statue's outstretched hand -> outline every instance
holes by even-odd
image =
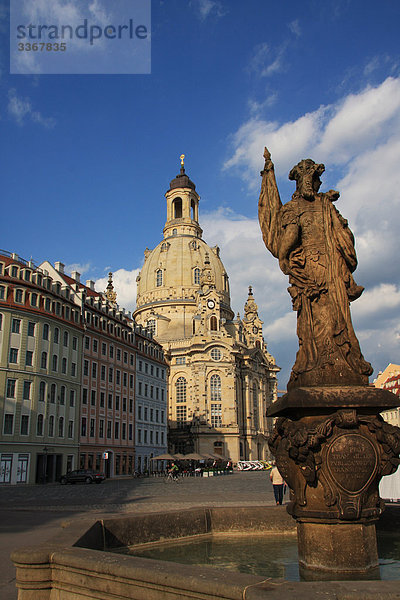
[[[273,169],[274,166],[272,161],[271,159],[271,155],[268,149],[265,146],[264,150],[264,154],[263,154],[265,161],[264,171],[267,171]]]

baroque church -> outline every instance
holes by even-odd
[[[244,308],[244,318],[235,317],[230,304],[229,278],[220,257],[219,246],[209,247],[202,237],[202,230],[199,223],[199,197],[195,186],[186,173],[182,154],[180,173],[172,180],[166,193],[167,215],[162,240],[154,250],[145,249],[145,261],[137,280],[137,304],[134,316],[137,323],[151,330],[156,340],[162,344],[169,363],[168,420],[169,424],[168,443],[170,452],[185,454],[192,452],[229,458],[234,461],[266,459],[270,457],[267,442],[272,423],[266,414],[267,407],[276,400],[278,368],[272,355],[268,352],[263,336],[262,325],[251,287]]]

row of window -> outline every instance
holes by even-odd
[[[164,283],[164,273],[162,269],[157,269],[156,272],[156,287],[162,287]],[[200,268],[197,267],[193,269],[193,283],[196,285],[200,285],[201,281],[201,272]]]
[[[121,435],[121,440],[126,440],[128,435],[129,442],[133,440],[133,424],[124,422],[121,425],[119,421],[114,421],[114,428],[113,425],[113,421],[101,419],[98,420],[98,428],[96,432],[96,419],[93,418],[81,417],[81,436],[93,438],[96,436],[101,439],[112,439],[119,440]]]
[[[113,453],[107,459],[104,459],[102,453],[97,453],[96,456],[92,453],[86,454],[81,452],[79,464],[81,469],[89,468],[87,469],[105,470],[105,462],[112,462]],[[126,474],[127,470],[129,474],[133,473],[133,455],[125,455],[115,454],[114,471],[114,475],[119,475]]]
[[[217,374],[213,374],[210,379],[210,398],[211,402],[221,401],[221,377]],[[182,403],[186,402],[187,398],[187,381],[185,377],[181,376],[177,380],[175,384],[175,397],[177,403]]]
[[[97,329],[101,329],[101,330],[110,334],[123,339],[123,340],[132,344],[134,343],[134,334],[131,329],[126,325],[122,329],[120,325],[116,325],[108,319],[100,317],[96,314],[92,313],[89,311],[85,311],[85,315],[86,323]]]
[[[211,403],[210,422],[212,427],[222,427],[222,405],[219,403]],[[177,428],[183,428],[187,421],[187,409],[186,405],[181,404],[176,406],[176,416]]]
[[[63,292],[66,298],[69,299],[69,290],[67,286],[62,290],[61,284],[58,282],[53,282],[52,278],[44,274],[38,269],[34,271],[30,269],[20,267],[16,265],[10,265],[4,268],[4,263],[0,263],[0,275],[7,274],[13,278],[18,278],[28,282],[32,282],[39,286],[40,286],[59,295]]]
[[[41,381],[39,385],[39,393],[38,398],[39,402],[43,402],[47,399],[50,403],[55,404],[58,399],[59,405],[65,405],[68,393],[65,385],[61,385],[59,388],[59,393],[57,396],[57,384],[53,383],[48,385],[45,381]],[[28,380],[20,381],[16,379],[8,378],[6,386],[6,397],[9,399],[16,399],[17,395],[17,386],[22,383],[22,396],[24,401],[32,400],[32,387],[33,382]],[[76,391],[72,389],[69,392],[69,406],[74,407],[75,405]]]
[[[58,373],[59,367],[62,374],[68,374],[68,360],[64,356],[59,364],[59,356],[53,353],[51,364],[51,370]],[[9,352],[9,363],[14,364],[18,364],[19,360],[19,349],[17,348],[10,347]],[[33,366],[34,352],[27,350],[25,354],[25,366]],[[47,369],[48,365],[48,353],[44,351],[41,353],[40,368],[43,369]],[[77,374],[77,365],[75,362],[71,362],[70,375],[75,378]]]
[[[140,372],[144,372],[145,374],[149,374],[152,376],[154,376],[163,380],[165,379],[165,369],[161,368],[158,367],[148,363],[141,360],[139,360],[138,363],[138,371]]]
[[[23,331],[21,326],[22,320],[18,318],[13,318],[11,324],[11,332],[19,334]],[[37,326],[37,322],[32,321],[28,321],[27,326],[27,336],[34,337],[36,332]],[[44,323],[42,329],[42,340],[49,340],[50,328],[49,324]],[[60,340],[60,329],[56,326],[53,331],[53,344],[59,344]],[[64,347],[69,347],[69,332],[64,330],[62,337],[62,342]],[[78,341],[77,337],[73,336],[72,341],[72,349],[77,350]]]
[[[141,405],[138,405],[137,412],[137,419],[141,421],[142,420],[147,421],[159,423],[165,423],[165,411],[146,407],[142,407]]]
[[[151,385],[142,382],[138,382],[138,395],[143,396],[147,398],[164,401],[165,397],[165,392],[164,388],[159,388],[156,386]]]
[[[155,319],[149,319],[146,324],[147,327],[150,332],[154,335],[156,335],[157,331],[156,332],[157,324]],[[211,331],[218,331],[218,321],[216,316],[212,315],[209,320],[209,327]],[[192,333],[195,334],[196,332],[196,324],[197,320],[195,317],[192,321]],[[217,359],[215,360],[219,360],[221,359]]]
[[[107,344],[103,341],[100,346],[97,339],[92,339],[86,335],[84,340],[85,349],[97,354],[99,351],[99,345],[101,348],[101,356],[107,356]],[[114,346],[110,344],[108,350],[110,359],[114,359],[114,355],[117,361],[123,360],[124,364],[128,364],[128,352],[124,351],[122,352],[120,348],[117,348],[114,353]],[[130,359],[129,362],[130,366],[134,366],[134,356],[132,353],[129,355]]]
[[[52,313],[67,320],[79,323],[80,319],[80,315],[79,311],[74,309],[69,306],[65,305],[58,301],[55,301],[51,298],[47,296],[43,296],[35,292],[31,292],[21,288],[14,288],[14,295],[13,299],[15,303],[23,305],[29,301],[30,307],[38,309],[42,308],[47,312]],[[8,287],[4,285],[0,285],[0,301],[7,301],[7,293]]]
[[[114,402],[114,398],[112,393],[108,393],[107,398],[107,407],[109,410],[113,410],[114,405],[117,412],[122,408],[122,412],[127,412],[128,405],[128,401],[126,397],[122,397],[122,404],[121,399],[118,393],[115,397],[115,404]],[[82,388],[82,405],[88,405],[89,401],[89,390],[86,388]],[[96,406],[97,402],[97,390],[91,390],[90,397],[90,406]],[[105,392],[101,391],[99,397],[99,408],[105,408]],[[133,400],[131,397],[129,400],[129,413],[133,413]]]
[[[164,356],[163,352],[159,347],[147,342],[148,341],[143,342],[142,340],[139,340],[137,344],[139,350],[150,356],[160,360],[163,360]],[[154,331],[150,331],[146,328],[146,332],[154,335]]]
[[[121,382],[124,387],[128,387],[128,380],[129,382],[129,386],[132,390],[134,386],[134,378],[133,374],[129,374],[121,371],[117,369],[115,372],[115,385],[121,385]],[[98,373],[98,364],[95,362],[91,362],[91,375],[92,379],[97,379]],[[100,381],[107,381],[107,369],[106,365],[100,365]],[[108,383],[114,383],[114,367],[108,367]],[[85,359],[83,367],[83,374],[85,377],[89,377],[89,361]]]
[[[12,318],[11,325],[11,333],[20,334],[22,333],[23,323],[21,319],[17,318]],[[27,326],[27,336],[34,337],[37,331],[38,323],[34,321],[28,321]],[[50,338],[50,328],[49,324],[45,323],[42,326],[42,339],[48,341]],[[54,344],[59,344],[61,336],[59,327],[55,327],[53,331],[53,338],[52,340]],[[62,343],[64,347],[69,347],[69,343],[70,335],[68,331],[64,331],[62,337]],[[72,336],[72,348],[75,352],[78,348],[78,339],[76,336]],[[0,330],[2,329],[3,323],[3,314],[0,312]]]
[[[47,431],[47,437],[54,437],[57,433],[59,438],[64,438],[65,420],[63,416],[58,417],[58,421],[53,414],[47,417],[48,424]],[[5,413],[4,417],[3,432],[4,435],[14,435],[15,415],[12,413]],[[30,431],[30,426],[31,420],[30,415],[21,415],[20,424],[20,435],[29,435]],[[43,414],[38,414],[36,420],[36,435],[40,437],[45,435],[44,427],[45,419]],[[73,440],[74,434],[74,421],[69,419],[68,424],[67,437]]]
[[[137,433],[136,444],[147,444],[164,445],[165,434],[162,430],[161,432],[157,431],[149,431],[145,429],[142,431],[141,429],[137,429]]]

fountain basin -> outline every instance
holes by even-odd
[[[171,512],[121,516],[83,523],[74,523],[65,528],[63,538],[41,547],[27,548],[13,552],[12,557],[17,569],[17,586],[19,590],[19,600],[112,600],[121,599],[153,600],[192,599],[272,600],[314,598],[355,600],[398,597],[398,581],[366,581],[342,582],[296,582],[228,571],[211,567],[191,567],[187,565],[118,554],[116,550],[130,546],[209,535],[254,533],[267,535],[284,534],[295,535],[295,524],[282,507],[253,507],[202,508]],[[400,520],[397,507],[389,507],[379,523],[383,529],[396,531]]]

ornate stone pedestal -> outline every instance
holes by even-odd
[[[332,579],[378,577],[379,573],[375,529],[375,524],[384,508],[378,492],[380,478],[395,471],[399,463],[400,441],[400,429],[385,423],[379,413],[398,405],[396,397],[387,391],[367,386],[333,387],[293,388],[269,410],[268,416],[278,417],[269,443],[279,469],[291,490],[291,500],[287,511],[297,520],[300,571],[304,579]]]

